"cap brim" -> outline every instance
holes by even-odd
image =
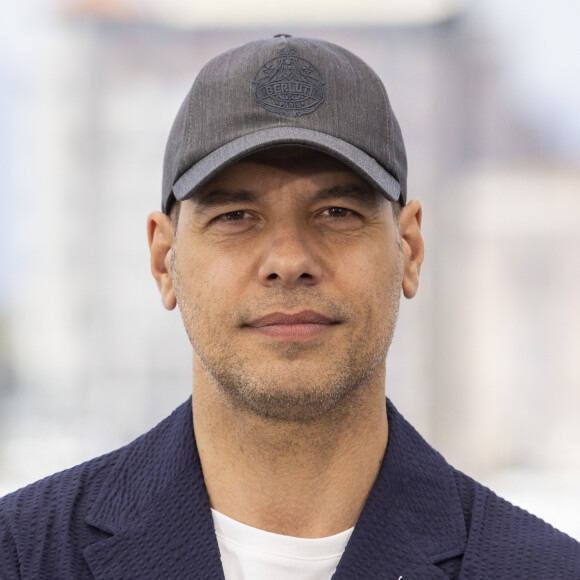
[[[401,190],[399,182],[379,164],[376,160],[352,145],[335,137],[314,130],[290,127],[280,127],[258,131],[236,139],[217,149],[202,159],[185,172],[176,182],[172,189],[175,199],[182,201],[190,198],[209,180],[227,166],[255,152],[272,147],[287,145],[298,145],[318,150],[340,160],[375,187],[390,201],[399,201]]]

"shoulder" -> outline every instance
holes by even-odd
[[[127,445],[116,450],[40,480],[0,499],[0,514],[15,521],[25,517],[60,513],[82,513],[87,504],[97,496],[111,474],[117,474],[122,468],[122,476],[126,481],[134,477],[151,476],[159,466],[151,464],[167,457],[168,448],[184,447],[185,434],[192,430],[190,415],[190,399],[156,426]]]
[[[81,554],[86,547],[113,534],[115,525],[96,527],[90,517],[92,509],[106,496],[111,506],[110,511],[117,515],[135,508],[135,498],[153,494],[161,476],[170,470],[161,462],[169,456],[169,448],[183,447],[183,434],[188,426],[187,418],[191,415],[187,402],[153,429],[124,447],[33,483],[0,499],[0,577],[9,579],[23,577],[38,578],[37,569],[53,571],[53,577],[84,579],[88,572]]]
[[[0,499],[0,570],[8,579],[12,570],[16,579],[16,570],[21,570],[22,566],[38,561],[38,554],[44,552],[45,557],[63,560],[102,536],[102,533],[83,525],[86,515],[104,480],[125,450],[122,449],[43,479]]]
[[[373,502],[373,512],[385,514],[381,519],[381,524],[397,531],[391,537],[404,537],[404,544],[399,544],[400,549],[408,552],[414,543],[417,554],[429,554],[429,559],[450,578],[464,580],[515,580],[544,580],[551,577],[560,580],[580,580],[580,543],[538,518],[502,499],[489,489],[454,468],[434,449],[418,433],[389,402],[387,407],[389,419],[389,443],[378,481],[377,489],[379,500]],[[398,522],[380,503],[397,503]],[[375,526],[371,532],[378,533]]]
[[[467,533],[467,542],[463,558],[462,570],[464,578],[479,577],[484,569],[487,577],[500,578],[558,578],[564,580],[580,580],[580,543],[533,515],[501,498],[489,489],[456,470],[452,469],[453,474],[461,500]]]

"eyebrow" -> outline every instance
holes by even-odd
[[[384,198],[379,192],[370,186],[366,187],[362,187],[356,184],[347,184],[323,189],[316,192],[309,201],[314,202],[337,199],[345,199],[360,204],[369,209],[376,209],[380,204],[380,200]],[[202,212],[226,205],[244,203],[251,203],[258,200],[258,195],[250,190],[231,190],[216,188],[200,196],[194,196],[196,210]]]
[[[247,203],[256,201],[257,197],[255,193],[247,190],[227,190],[218,188],[210,191],[203,195],[199,196],[194,196],[195,208],[199,211],[205,211],[213,208],[230,204]]]
[[[337,198],[349,200],[361,204],[370,209],[376,209],[380,204],[380,200],[384,198],[378,191],[370,186],[364,187],[354,184],[348,184],[344,186],[337,186],[321,190],[312,198],[316,201],[332,200]]]

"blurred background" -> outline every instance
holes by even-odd
[[[399,327],[389,357],[386,394],[452,464],[575,537],[580,537],[580,80],[577,63],[580,56],[580,4],[575,0],[357,0],[266,2],[226,0],[4,0],[0,31],[0,494],[126,443],[153,426],[190,395],[192,354],[178,314],[164,312],[149,270],[145,223],[148,212],[159,207],[163,148],[173,117],[200,67],[215,54],[246,41],[279,33],[319,37],[345,46],[371,64],[384,81],[405,135],[409,160],[409,196],[423,201],[426,259],[418,298],[402,304]]]

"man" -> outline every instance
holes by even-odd
[[[400,130],[380,80],[366,64],[344,49],[322,41],[279,36],[238,47],[215,58],[198,75],[177,116],[168,141],[164,170],[162,212],[153,212],[147,220],[152,269],[166,309],[179,307],[193,350],[193,397],[160,425],[125,448],[49,478],[5,498],[1,505],[1,578],[100,578],[109,580],[134,578],[419,579],[580,579],[580,546],[575,541],[508,503],[448,465],[384,399],[385,362],[396,321],[401,290],[410,299],[417,291],[423,255],[420,203],[406,200],[406,159]]]

